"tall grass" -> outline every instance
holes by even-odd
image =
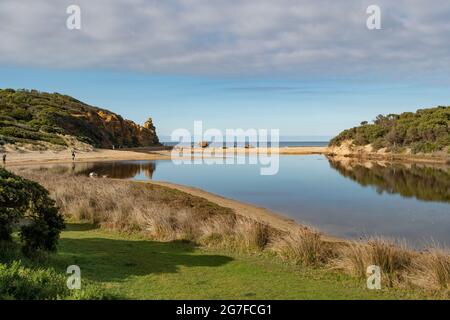
[[[88,221],[108,229],[127,232],[139,231],[154,239],[161,240],[175,240],[179,239],[195,241],[208,246],[219,246],[241,251],[250,252],[263,250],[269,242],[272,232],[272,228],[258,221],[237,215],[232,210],[218,206],[202,198],[192,196],[182,192],[165,187],[150,184],[108,179],[95,179],[79,176],[68,176],[53,174],[43,171],[37,172],[26,170],[19,173],[44,185],[51,193],[57,204],[67,218],[80,221]]]
[[[347,272],[348,273],[362,278],[366,276],[367,267],[373,265],[380,267],[384,280],[384,285],[393,286],[404,281],[406,273],[411,267],[415,253],[407,248],[406,244],[387,239],[377,237],[372,238],[365,242],[348,242],[342,245],[338,248],[336,258],[331,261],[329,265]]]
[[[273,248],[281,257],[287,260],[293,261],[298,264],[305,266],[321,266],[326,264],[332,256],[333,252],[329,244],[323,240],[321,234],[313,230],[306,228],[299,228],[299,229],[284,235],[278,239]]]
[[[276,254],[284,260],[308,267],[334,268],[357,277],[365,278],[367,267],[373,265],[380,266],[384,286],[399,287],[411,286],[431,290],[450,291],[450,256],[448,251],[434,246],[422,252],[411,250],[404,243],[381,238],[372,238],[366,241],[328,241],[318,232],[310,228],[299,226],[289,232],[277,230],[263,223],[240,215],[227,208],[219,206],[204,199],[162,186],[121,180],[103,179],[94,179],[78,176],[69,176],[42,171],[16,170],[20,174],[45,186],[49,191],[66,217],[74,220],[89,221],[109,229],[127,232],[140,232],[155,240],[189,240],[203,246],[224,248],[240,252],[257,253],[269,251]]]
[[[443,290],[448,292],[450,288],[450,253],[448,250],[442,249],[437,246],[434,246],[418,256],[418,258],[414,260],[411,270],[410,281],[417,286],[434,290]]]

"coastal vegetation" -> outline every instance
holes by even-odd
[[[356,241],[334,240],[308,227],[298,226],[290,230],[279,230],[271,226],[205,200],[170,188],[146,183],[108,179],[97,179],[51,172],[46,169],[15,169],[16,173],[40,183],[48,189],[68,221],[76,222],[64,233],[60,248],[68,260],[75,259],[84,266],[89,279],[116,288],[112,292],[135,298],[247,298],[303,298],[319,297],[338,298],[374,298],[423,297],[448,298],[450,285],[450,257],[447,251],[434,245],[420,252],[411,249],[396,241],[378,238]],[[364,290],[367,265],[379,265],[383,275],[383,290],[377,293]],[[225,293],[239,289],[239,281],[252,284],[248,288],[248,297]],[[280,292],[272,293],[262,283],[273,278],[278,283],[276,287]],[[311,286],[311,293],[293,289],[292,285]],[[329,295],[319,293],[334,288]],[[157,288],[158,292],[148,287],[148,283]],[[231,286],[224,285],[230,281],[235,284]]]
[[[41,299],[76,298],[77,295],[72,295],[65,285],[65,277],[50,268],[42,268],[36,261],[46,256],[48,252],[55,252],[61,231],[65,227],[64,220],[53,200],[48,196],[48,191],[37,183],[20,177],[0,168],[0,299]],[[94,298],[96,294],[87,296],[85,291],[78,292],[79,297]]]
[[[104,109],[91,106],[69,96],[56,93],[48,93],[31,90],[0,89],[0,144],[27,144],[43,148],[54,147],[74,147],[77,143],[85,144],[95,147],[109,148],[116,147],[140,147],[160,145],[151,118],[141,127],[130,120],[125,120],[121,116]]]
[[[37,250],[55,251],[60,232],[64,227],[64,220],[55,204],[54,200],[49,197],[47,190],[37,183],[15,175],[0,167],[0,241],[12,241],[12,235],[13,227],[20,222],[20,239],[23,245],[23,251],[28,253]]]
[[[422,153],[431,153],[444,150],[450,151],[450,107],[441,106],[433,108],[416,110],[416,112],[407,112],[400,114],[378,115],[372,124],[366,121],[361,122],[361,125],[344,131],[330,141],[330,146],[339,146],[345,141],[351,141],[353,145],[360,146],[370,145],[374,151],[385,148],[386,152],[399,153],[403,152],[409,149],[413,154]]]

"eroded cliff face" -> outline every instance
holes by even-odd
[[[159,141],[151,119],[141,126],[129,120],[124,119],[119,115],[106,109],[95,107],[69,96],[56,93],[48,93],[35,90],[28,90],[0,89],[0,144],[17,144],[29,145],[39,148],[58,148],[83,146],[83,150],[89,147],[104,148],[137,147],[159,146]]]
[[[106,148],[135,147],[141,147],[156,146],[160,145],[156,131],[151,118],[148,119],[142,127],[130,120],[123,119],[120,115],[101,110],[102,111],[90,111],[83,117],[87,122],[96,127],[98,131],[101,135],[100,144],[101,147]]]

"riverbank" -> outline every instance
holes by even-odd
[[[361,280],[361,285],[365,282],[367,265],[379,265],[383,276],[382,288],[396,288],[402,290],[410,290],[428,297],[448,298],[450,283],[450,258],[448,251],[432,246],[423,251],[414,251],[397,242],[380,238],[373,238],[361,241],[352,241],[346,240],[332,241],[324,234],[273,215],[269,211],[210,194],[198,189],[164,183],[145,183],[114,179],[94,179],[86,177],[54,173],[43,170],[16,169],[16,173],[40,183],[49,190],[66,217],[72,221],[88,221],[104,229],[135,234],[154,241],[171,241],[180,240],[192,242],[201,247],[247,254],[268,255],[287,263],[330,273],[332,268],[339,273],[347,274]],[[421,292],[428,289],[429,293]]]
[[[421,153],[413,154],[410,148],[403,148],[402,152],[389,152],[386,148],[382,148],[375,150],[372,145],[358,146],[354,145],[351,141],[344,141],[338,146],[331,146],[327,148],[326,155],[333,158],[340,160],[347,158],[352,158],[365,160],[382,161],[394,161],[406,163],[415,163],[446,164],[450,164],[450,154],[448,149],[432,153]]]
[[[242,202],[217,195],[198,188],[171,183],[167,182],[151,181],[142,183],[150,183],[154,185],[158,185],[178,190],[196,197],[200,197],[205,199],[222,207],[229,208],[238,214],[258,221],[285,232],[289,232],[302,227],[292,219],[290,219],[267,209],[248,204]]]
[[[366,148],[358,149],[343,146],[338,148],[334,147],[300,147],[262,148],[230,148],[226,149],[218,148],[179,148],[174,150],[170,147],[158,147],[136,148],[114,150],[108,149],[102,149],[80,150],[75,151],[75,162],[84,162],[117,161],[150,160],[171,160],[175,154],[181,157],[218,157],[240,155],[275,154],[284,155],[325,155],[336,160],[357,159],[379,161],[408,163],[441,164],[446,164],[450,163],[450,156],[445,153],[434,155],[425,155],[421,154],[415,155],[409,153],[403,154],[394,154],[385,152],[381,150],[377,152],[372,152]],[[18,149],[6,147],[7,165],[24,165],[54,163],[72,163],[72,157],[71,150],[67,149],[61,150],[49,150],[33,151],[22,149]]]
[[[145,148],[137,148],[113,150],[109,149],[75,150],[75,161],[80,162],[114,161],[137,160],[170,160],[172,157],[172,151],[170,147],[149,147]],[[262,149],[258,148],[233,148],[229,149],[213,148],[186,148],[174,151],[180,153],[180,156],[190,156],[192,152],[196,156],[231,156],[234,154],[247,154],[270,153],[288,155],[324,154],[328,151],[326,147],[284,147],[279,149],[275,148]],[[48,163],[72,163],[72,151],[68,149],[60,150],[52,150],[34,151],[12,148],[7,146],[5,151],[7,156],[7,163],[13,165],[43,164]]]
[[[104,149],[96,149],[85,151],[75,151],[75,161],[80,162],[112,161],[131,160],[170,160],[170,152],[160,147],[153,148],[141,148],[116,150]],[[49,163],[72,163],[72,157],[71,150],[54,151],[50,150],[40,151],[14,150],[7,150],[7,165],[14,165],[44,164]]]
[[[188,299],[234,299],[238,300],[257,299],[291,299],[295,300],[308,299],[368,299],[416,299],[427,298],[427,295],[409,290],[395,290],[391,289],[373,290],[366,289],[357,278],[343,275],[338,272],[311,268],[286,263],[272,256],[264,254],[253,255],[197,246],[189,241],[156,241],[140,235],[108,230],[89,223],[68,223],[66,230],[62,232],[57,252],[35,262],[29,261],[17,251],[13,257],[4,255],[0,250],[0,282],[6,276],[4,271],[13,269],[10,265],[20,260],[27,263],[26,276],[33,274],[33,282],[26,278],[17,276],[15,281],[4,281],[5,285],[0,288],[0,299],[5,292],[5,299],[139,299]],[[82,270],[82,290],[77,290],[73,296],[64,297],[57,293],[66,290],[66,270],[68,265],[78,265]],[[43,276],[48,274],[61,281],[42,281]],[[51,284],[53,291],[49,290]]]
[[[360,284],[359,279],[328,270],[323,270],[289,264],[267,255],[253,255],[196,246],[189,242],[177,241],[164,242],[151,240],[137,236],[99,229],[89,224],[69,224],[67,231],[63,232],[58,255],[60,265],[80,265],[84,278],[109,288],[108,293],[124,299],[235,299],[239,300],[256,299],[292,299],[296,300],[311,299],[362,299],[366,300],[377,299],[423,299],[427,297],[424,293],[415,292],[410,290],[396,290],[384,288],[383,290],[369,290]],[[61,272],[65,272],[65,268],[60,268]]]

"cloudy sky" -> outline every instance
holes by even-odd
[[[441,104],[450,105],[450,0],[398,0],[343,1],[321,0],[246,0],[242,1],[212,0],[1,0],[0,5],[0,87],[27,88],[70,94],[89,103],[110,109],[139,122],[149,115],[153,117],[161,135],[168,135],[173,129],[181,127],[191,128],[193,120],[203,120],[207,127],[230,128],[279,128],[284,136],[331,136],[347,126],[356,125],[362,120],[370,120],[380,113],[398,112]],[[381,9],[381,30],[370,30],[366,27],[367,7],[376,3]],[[71,3],[81,7],[81,30],[68,30],[66,9]]]

